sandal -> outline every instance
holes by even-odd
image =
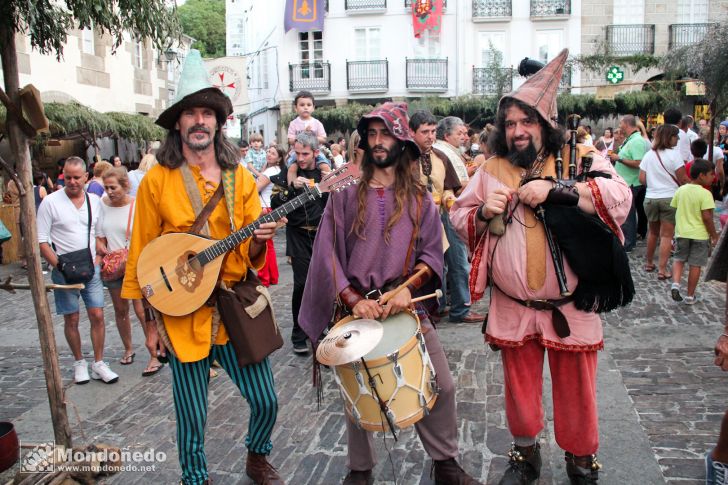
[[[644,271],[649,272],[654,272],[656,268],[656,265],[654,264],[645,264],[643,267]]]
[[[153,375],[159,372],[164,366],[165,365],[161,363],[157,363],[147,367],[142,373],[142,377],[148,377]]]
[[[659,271],[657,279],[661,281],[667,280],[671,277],[669,274],[665,274],[660,272]]]
[[[129,365],[133,364],[135,356],[135,352],[133,352],[129,355],[126,355],[119,361],[120,365]]]

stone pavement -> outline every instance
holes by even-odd
[[[641,269],[644,247],[639,245],[631,257],[637,296],[632,306],[604,315],[606,350],[600,353],[598,382],[601,434],[600,461],[605,465],[600,484],[704,483],[703,455],[715,442],[720,419],[728,403],[728,377],[712,365],[712,346],[721,328],[724,285],[700,283],[703,301],[692,307],[675,304],[669,297],[669,285]],[[165,462],[154,464],[154,471],[126,471],[102,481],[109,484],[176,483],[179,477],[169,368],[150,378],[139,377],[147,361],[141,330],[134,322],[136,361],[131,367],[117,365],[122,352],[109,301],[107,308],[107,359],[122,377],[116,385],[105,385],[94,381],[84,386],[74,386],[60,317],[54,321],[75,444],[101,442],[140,451],[150,448],[167,453]],[[279,417],[274,433],[271,460],[290,484],[336,484],[346,472],[344,418],[339,393],[328,370],[324,372],[324,397],[319,409],[311,382],[311,359],[294,355],[289,342],[271,357],[280,403]],[[483,345],[479,325],[443,324],[438,328],[456,381],[461,458],[464,468],[487,483],[496,483],[505,463],[510,440],[503,408],[503,384],[499,355]],[[28,292],[0,295],[0,419],[13,421],[24,442],[40,442],[53,439],[32,302]],[[244,442],[248,413],[247,405],[221,369],[219,377],[211,380],[206,445],[209,468],[216,484],[250,483],[244,474],[245,456]],[[377,434],[377,483],[422,484],[431,484],[429,461],[412,428],[402,431],[397,442]],[[545,373],[546,423],[541,439],[545,465],[540,483],[567,483],[562,454],[554,440],[548,369]],[[293,277],[284,257],[284,236],[276,237],[282,282],[271,289],[285,337],[290,334],[290,295]],[[91,358],[87,319],[81,323],[84,352]],[[12,271],[22,275],[16,266],[2,266],[0,278]],[[485,311],[486,303],[481,301],[474,308]],[[11,474],[0,474],[0,484]]]

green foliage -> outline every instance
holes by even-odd
[[[191,47],[198,49],[203,57],[218,57],[225,56],[226,40],[225,0],[189,0],[178,8],[179,17],[183,32],[197,40]]]
[[[619,94],[612,100],[599,100],[593,95],[577,95],[565,93],[558,96],[557,102],[560,120],[565,120],[568,115],[575,114],[595,120],[605,117],[621,114],[635,114],[644,117],[648,114],[659,113],[678,102],[681,94],[672,88],[670,82],[645,91],[635,91]],[[456,116],[462,119],[474,129],[480,129],[495,119],[499,98],[495,96],[463,96],[450,99],[442,97],[428,97],[409,101],[408,105],[410,113],[422,109],[428,110],[437,117]],[[323,107],[316,110],[314,116],[322,122],[327,132],[339,131],[346,132],[354,129],[362,116],[373,109],[373,105],[366,105],[352,102],[340,107]],[[283,118],[283,122],[287,125],[297,115],[293,113]]]
[[[31,46],[44,54],[55,54],[59,61],[63,55],[63,48],[68,36],[68,32],[76,28],[87,28],[92,26],[98,31],[111,36],[114,50],[122,44],[124,32],[129,33],[136,39],[149,39],[154,46],[160,50],[164,50],[172,39],[177,38],[180,32],[178,20],[174,7],[170,10],[164,0],[77,0],[61,2],[54,0],[1,0],[0,5],[0,31],[27,34],[30,39]]]
[[[113,136],[126,139],[137,142],[141,142],[155,140],[161,140],[166,135],[166,131],[162,128],[154,123],[152,119],[144,115],[116,112],[111,112],[104,114],[116,124]]]
[[[667,75],[673,78],[686,77],[696,78],[704,82],[708,99],[714,104],[715,114],[719,114],[728,107],[728,58],[721,43],[707,40],[706,41],[672,50],[665,56],[661,64]],[[710,26],[704,39],[724,39],[728,32],[728,25],[724,22]]]
[[[570,59],[569,66],[573,67],[577,67],[583,71],[594,73],[605,73],[609,67],[614,66],[628,67],[634,74],[640,71],[659,67],[662,61],[662,57],[648,54],[637,54],[626,56],[618,56],[604,52],[594,54],[577,56]]]
[[[155,124],[153,120],[143,115],[115,112],[101,113],[78,103],[48,103],[44,104],[45,114],[49,121],[50,129],[50,136],[57,138],[72,137],[80,134],[88,138],[98,138],[107,136],[122,138],[137,142],[160,140],[166,135],[166,131]],[[0,133],[4,132],[6,113],[4,106],[0,105]]]
[[[112,133],[116,125],[113,120],[101,113],[78,103],[72,102],[67,104],[61,103],[48,103],[44,105],[46,116],[52,124],[52,133],[59,135],[67,135],[73,133],[82,133],[94,136],[103,136]]]

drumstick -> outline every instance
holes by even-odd
[[[415,298],[411,299],[411,303],[414,303],[428,299],[436,297],[436,298],[440,298],[442,295],[442,291],[439,289],[433,293]]]
[[[439,289],[434,292],[430,294],[414,298],[411,301],[411,303],[415,303],[428,299],[436,297],[439,298],[442,296],[442,291]]]
[[[383,297],[379,299],[379,303],[383,306],[392,298],[398,293],[409,285],[415,281],[429,269],[427,266],[423,266],[414,274],[403,283]]]

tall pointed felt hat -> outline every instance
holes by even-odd
[[[568,57],[568,49],[563,49],[559,54],[540,70],[529,78],[517,89],[501,98],[499,105],[499,109],[508,98],[513,98],[518,100],[529,106],[537,111],[541,117],[555,127],[557,126],[557,120],[558,116],[556,103],[558,87],[561,81],[566,61]]]
[[[155,123],[171,131],[183,110],[194,107],[208,107],[213,109],[217,115],[218,124],[222,126],[233,111],[231,100],[219,89],[213,86],[209,80],[209,75],[204,65],[199,51],[192,49],[186,56],[178,84],[177,94],[171,105],[161,113]]]

